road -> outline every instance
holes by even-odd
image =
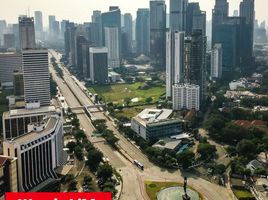
[[[112,166],[116,168],[123,178],[123,190],[120,199],[125,200],[142,200],[140,199],[148,200],[148,196],[146,195],[144,182],[145,180],[183,182],[183,177],[185,176],[189,177],[189,185],[190,185],[201,193],[206,200],[233,200],[232,193],[229,189],[218,186],[191,174],[181,174],[180,170],[172,171],[168,171],[153,165],[141,151],[117,131],[112,121],[107,120],[107,125],[109,129],[113,130],[116,135],[120,139],[119,143],[122,149],[127,155],[133,159],[137,159],[146,166],[143,172],[136,167],[117,151],[116,151],[104,142],[95,142],[97,139],[91,136],[94,128],[90,120],[84,113],[77,115],[80,121],[81,127],[85,129],[88,139],[99,149],[103,152],[104,156],[108,157]],[[50,64],[50,70],[54,79],[58,85],[61,92],[66,99],[67,102],[70,107],[80,107],[81,105],[93,105],[93,104],[71,77],[71,75],[65,67],[63,71],[64,81],[56,75],[54,68]],[[57,52],[50,50],[50,54],[55,57],[57,62],[59,63],[60,56]],[[103,112],[93,113],[95,118],[107,118]]]

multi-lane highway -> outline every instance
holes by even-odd
[[[91,137],[94,128],[89,118],[83,113],[78,115],[82,128],[85,129],[89,140],[98,148],[103,152],[105,156],[109,158],[110,162],[120,173],[123,179],[123,190],[120,199],[125,200],[134,200],[149,199],[145,193],[144,182],[146,180],[182,182],[185,174],[183,176],[178,170],[170,172],[153,165],[143,153],[123,136],[118,131],[115,127],[112,121],[108,120],[103,112],[92,113],[94,118],[107,119],[107,125],[116,135],[120,139],[119,144],[126,156],[126,157],[139,160],[145,167],[144,171],[139,170],[120,153],[112,148],[104,142],[96,142],[96,138]],[[54,68],[50,64],[50,70],[58,86],[70,107],[80,107],[84,105],[94,105],[81,88],[76,84],[68,70],[64,68],[63,72],[64,81],[56,75]],[[205,199],[212,200],[229,200],[234,199],[231,190],[211,183],[191,174],[186,174],[189,179],[190,185],[199,191],[203,195]],[[59,64],[60,55],[51,49],[49,54],[56,58],[56,60]]]

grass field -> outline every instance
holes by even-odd
[[[170,187],[179,186],[183,186],[183,184],[174,182],[159,182],[145,181],[145,185],[146,191],[148,195],[151,200],[156,200],[157,194],[157,193],[163,189]],[[200,196],[200,200],[202,199]]]
[[[233,189],[233,191],[235,195],[238,199],[243,198],[252,198],[255,197],[251,194],[252,193],[246,190],[239,190]]]
[[[138,114],[146,108],[150,108],[150,106],[135,106],[137,107],[125,108],[121,111],[119,111],[115,113],[116,117],[117,118],[123,116],[121,117],[125,117],[129,119],[130,119]],[[154,107],[153,105],[152,108]]]
[[[145,83],[137,82],[137,83],[131,84],[118,84],[99,86],[94,86],[89,88],[90,92],[99,94],[106,102],[111,102],[121,104],[119,103],[123,103],[125,98],[129,98],[131,99],[135,98],[139,98],[139,102],[144,102],[146,98],[151,97],[153,98],[153,101],[156,101],[161,95],[165,93],[165,87],[163,86],[155,86],[148,89],[142,90],[138,88],[144,84]]]

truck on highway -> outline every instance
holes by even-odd
[[[135,165],[142,170],[144,170],[144,165],[138,161],[136,160],[133,161],[134,165]]]

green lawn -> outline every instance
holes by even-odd
[[[145,181],[145,185],[146,191],[148,195],[151,200],[156,200],[157,194],[157,193],[163,189],[170,187],[183,186],[183,184],[182,183],[170,182],[157,182],[149,181]],[[200,200],[203,198],[201,197],[200,197]],[[193,188],[190,189],[194,190]],[[201,196],[200,193],[199,196]]]
[[[243,198],[252,198],[255,197],[251,194],[252,193],[246,190],[239,190],[233,189],[233,191],[235,195],[238,199]]]
[[[135,106],[137,107],[125,108],[121,111],[115,112],[115,114],[116,118],[121,117],[125,117],[129,119],[130,119],[138,114],[146,108],[150,108],[150,106]]]
[[[165,93],[165,86],[154,86],[144,90],[139,89],[140,86],[143,86],[144,83],[138,82],[137,83],[131,84],[118,84],[99,86],[94,86],[89,88],[90,92],[99,94],[106,102],[121,103],[123,103],[125,98],[131,98],[131,99],[135,98],[139,98],[140,102],[144,102],[146,98],[151,97],[153,98],[153,101],[156,101],[161,95]]]

